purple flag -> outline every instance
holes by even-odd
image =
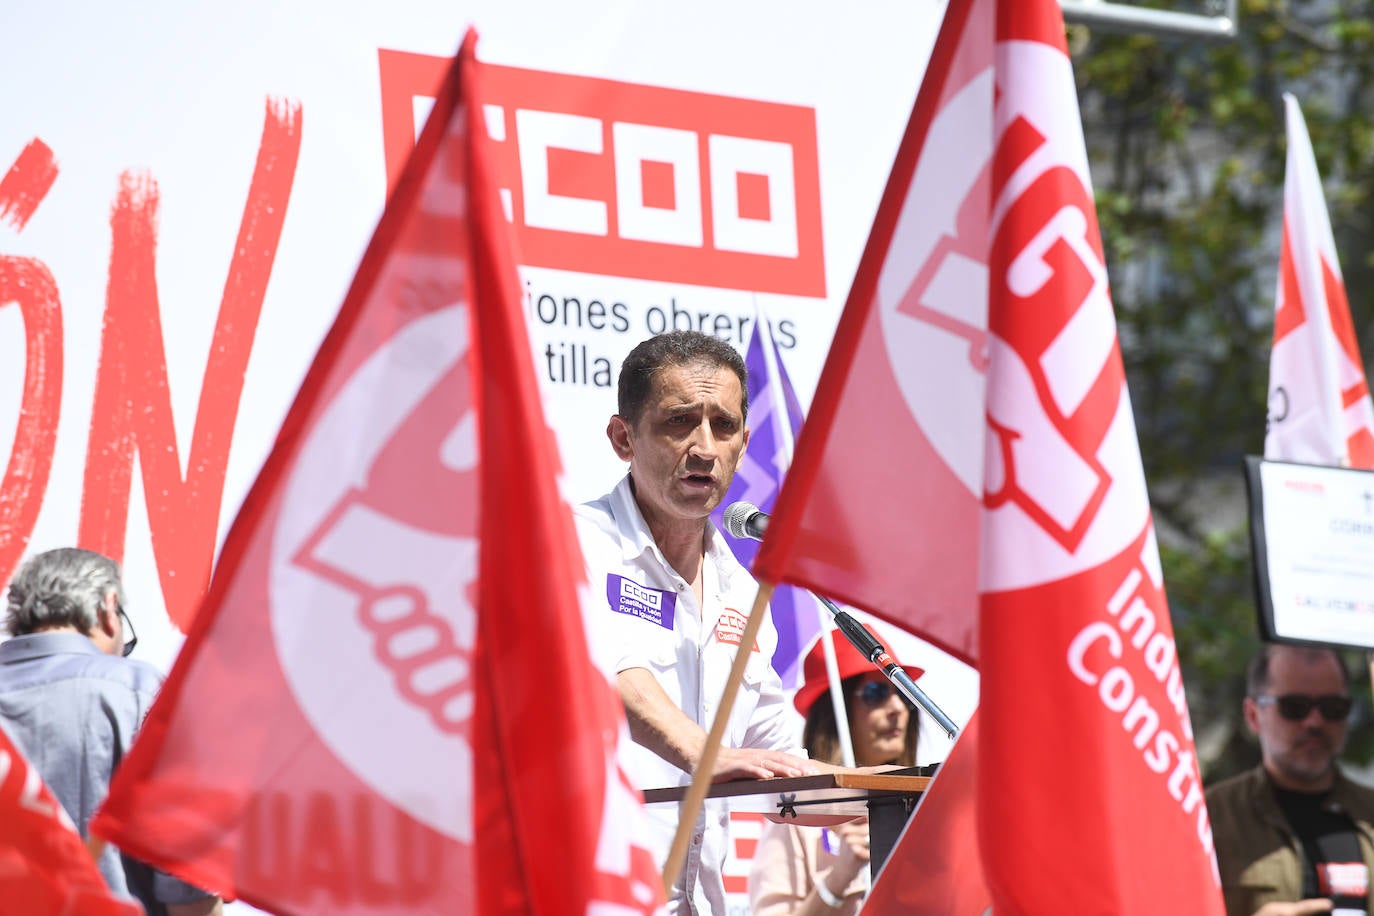
[[[789,466],[797,433],[803,421],[803,413],[785,369],[769,323],[761,316],[756,320],[746,356],[748,374],[750,443],[725,499],[713,514],[713,519],[723,531],[723,510],[736,501],[746,501],[770,513]],[[779,586],[769,602],[779,641],[772,663],[786,689],[796,688],[800,680],[800,662],[805,649],[820,631],[815,599],[803,590],[788,586]],[[727,536],[726,540],[741,563],[748,569],[757,553],[759,542]]]

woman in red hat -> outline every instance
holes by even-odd
[[[769,823],[765,827],[754,857],[749,885],[754,916],[824,916],[857,914],[868,886],[869,836],[867,818],[861,818],[830,828],[806,827]],[[888,764],[915,765],[917,719],[883,674],[835,630],[828,634],[835,651],[856,763],[860,767]],[[802,740],[811,758],[842,766],[840,743],[820,638],[804,658],[804,682],[794,697],[794,704],[806,721]],[[919,667],[903,666],[914,681],[924,672]],[[865,625],[881,641],[885,640],[871,627]]]

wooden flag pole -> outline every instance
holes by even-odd
[[[86,839],[85,845],[92,859],[98,861],[106,845],[106,841],[103,839],[94,835],[89,835]]]
[[[665,895],[669,896],[685,862],[687,847],[697,816],[704,802],[706,792],[712,780],[712,771],[745,669],[755,645],[758,631],[762,623],[767,605],[775,586],[760,581],[757,594],[744,629],[720,702],[687,793],[680,805],[678,826],[663,872]]]

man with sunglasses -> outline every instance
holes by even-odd
[[[0,723],[42,777],[84,837],[93,812],[105,798],[113,771],[128,750],[160,686],[161,674],[149,664],[126,657],[137,642],[125,611],[119,564],[97,552],[65,547],[38,554],[24,564],[9,585],[6,624],[11,638],[0,644]],[[96,862],[112,891],[137,897],[150,916],[198,916],[221,913],[220,899],[126,857],[107,844]]]
[[[1332,649],[1273,644],[1265,646],[1250,663],[1243,710],[1246,723],[1259,739],[1262,763],[1253,770],[1212,786],[1206,796],[1228,916],[1297,916],[1331,911],[1342,916],[1368,912],[1370,867],[1374,862],[1374,792],[1347,779],[1336,764],[1347,735],[1347,720],[1352,706],[1349,674],[1341,655]]]

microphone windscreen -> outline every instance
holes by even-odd
[[[723,519],[726,530],[731,536],[741,540],[752,537],[747,530],[747,522],[760,511],[756,506],[746,501],[738,501],[727,507],[724,513]]]

